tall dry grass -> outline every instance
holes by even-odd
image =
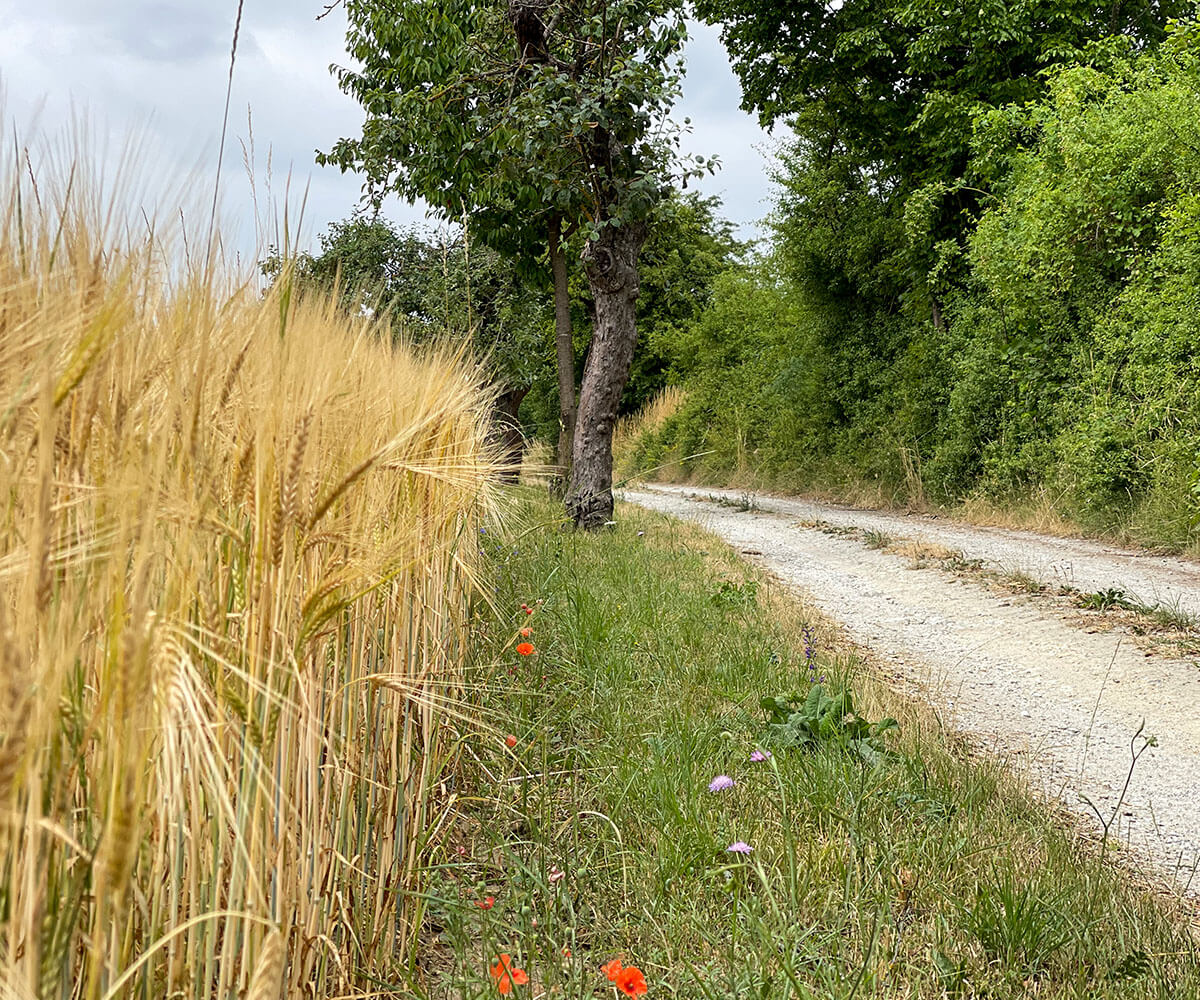
[[[209,267],[182,267],[155,226],[119,212],[78,163],[42,169],[10,152],[5,163],[0,249],[0,997],[328,997],[380,990],[413,937],[418,860],[443,805],[434,786],[447,755],[440,707],[457,685],[476,548],[474,524],[491,495],[484,400],[472,372],[452,356],[393,349],[367,326],[340,317],[327,302],[292,302],[283,281],[269,294],[215,279]]]
[[[681,407],[685,399],[685,391],[677,386],[668,386],[647,402],[639,411],[619,419],[614,429],[613,448],[615,477],[623,481],[640,480],[677,482],[687,478],[678,452],[665,453],[656,440],[666,423]]]

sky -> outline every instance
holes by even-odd
[[[23,137],[61,135],[75,121],[87,122],[94,156],[113,162],[130,141],[137,143],[135,157],[149,183],[170,176],[192,197],[196,211],[213,194],[237,0],[43,0],[34,4],[0,0],[0,85],[4,124]],[[361,179],[314,163],[314,150],[330,148],[337,138],[360,135],[363,117],[358,104],[340,92],[327,67],[345,63],[343,13],[337,8],[318,22],[324,0],[244,0],[221,185],[221,205],[227,244],[243,256],[260,253],[263,243],[275,242],[284,200],[289,204],[289,228],[293,233],[304,196],[298,243],[311,246],[329,222],[349,217],[361,198]],[[768,161],[777,141],[739,108],[740,88],[715,29],[696,24],[686,51],[687,74],[674,118],[690,117],[693,131],[683,139],[683,152],[720,158],[721,170],[689,185],[723,200],[724,212],[744,240],[763,235],[757,224],[769,209]],[[383,213],[398,224],[423,221],[423,208],[391,199]],[[265,227],[253,219],[275,219]]]

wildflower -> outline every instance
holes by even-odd
[[[535,651],[533,644],[528,642],[523,642],[516,645],[516,650],[520,655],[525,656],[532,655]]]
[[[603,971],[609,980],[615,983],[622,970],[622,964],[619,959],[614,959],[600,967],[602,972]]]
[[[519,631],[520,636],[523,638],[529,638],[532,634],[533,630],[529,627],[522,627]]]
[[[749,855],[753,849],[750,845],[742,841],[737,841],[726,848],[726,852],[730,852],[745,855]]]
[[[568,947],[563,947],[562,952],[563,957],[569,959],[572,955],[571,949]]]
[[[548,875],[548,880],[551,885],[555,884],[565,878],[565,872],[559,869],[555,866],[551,866]]]
[[[708,787],[709,793],[714,793],[728,789],[735,785],[735,780],[726,775],[718,775],[709,783]]]
[[[489,910],[495,905],[495,897],[491,896],[487,896],[482,899],[475,901],[475,906],[484,910]]]
[[[770,758],[773,754],[769,751],[764,751],[756,749],[750,755],[749,760],[752,762],[762,762]]]
[[[515,735],[510,734],[505,736],[505,743],[507,747],[511,749],[517,747],[518,740]]]
[[[523,985],[528,983],[528,975],[521,969],[511,966],[511,956],[505,952],[497,957],[496,963],[490,967],[489,971],[501,995],[507,995],[511,993],[514,985]]]
[[[630,997],[636,997],[648,993],[648,988],[642,971],[634,965],[621,970],[614,982],[619,991]]]

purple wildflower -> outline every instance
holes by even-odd
[[[709,792],[714,793],[728,789],[735,785],[735,780],[726,775],[718,775],[709,783],[708,788]]]
[[[762,762],[770,758],[773,754],[769,751],[764,751],[756,749],[750,755],[749,760],[752,762]]]
[[[748,855],[754,850],[750,845],[742,841],[737,841],[726,848],[726,853],[736,853],[744,855]]]

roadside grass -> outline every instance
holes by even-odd
[[[526,490],[505,531],[480,536],[495,568],[495,588],[476,618],[475,709],[486,725],[459,722],[463,765],[453,781],[457,812],[438,836],[424,894],[423,957],[408,986],[423,996],[464,998],[494,995],[585,997],[613,995],[600,965],[615,959],[643,970],[652,996],[799,998],[916,997],[1162,998],[1200,995],[1200,965],[1183,904],[1143,888],[1055,817],[1004,764],[974,755],[925,708],[892,691],[837,641],[829,626],[701,529],[622,505],[616,529],[599,535],[564,534],[547,501]],[[760,698],[793,695],[798,706],[817,683],[829,694],[852,693],[856,710],[872,723],[892,715],[900,724],[864,750],[845,727],[831,725],[803,745],[786,746],[783,731],[770,731]],[[708,790],[721,774],[733,780],[731,788]],[[515,648],[525,638],[537,651],[524,657]],[[752,848],[747,855],[727,850],[739,841]]]

